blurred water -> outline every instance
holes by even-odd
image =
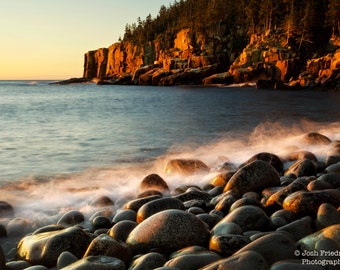
[[[97,86],[93,84],[57,85],[50,85],[45,81],[0,81],[0,187],[6,187],[6,195],[2,192],[3,200],[14,200],[13,190],[27,189],[24,183],[34,182],[41,183],[61,181],[71,190],[92,184],[94,188],[101,188],[114,179],[132,173],[131,165],[140,178],[146,171],[138,171],[134,166],[157,161],[160,157],[190,153],[207,162],[213,163],[211,156],[218,160],[218,155],[232,156],[241,162],[244,157],[237,154],[237,150],[247,147],[247,143],[252,142],[252,147],[262,145],[262,137],[273,138],[279,135],[287,137],[312,131],[321,131],[332,139],[339,139],[340,101],[340,92],[328,91],[274,91],[251,88],[229,87],[223,88],[179,87],[105,86]],[[220,142],[229,144],[222,146]],[[7,185],[15,185],[11,189]]]

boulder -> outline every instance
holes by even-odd
[[[127,220],[122,220],[114,225],[108,232],[109,235],[118,241],[120,241],[125,242],[127,238],[130,233],[137,225],[137,223],[133,221]]]
[[[80,212],[75,210],[71,210],[63,215],[59,220],[57,223],[57,225],[61,225],[65,227],[70,227],[74,225],[81,224],[83,223],[85,219],[83,214]]]
[[[317,191],[308,192],[300,191],[295,192],[284,199],[283,204],[283,208],[293,212],[300,216],[309,215],[315,217],[318,209],[321,204],[325,203],[329,203],[337,207],[340,205],[340,190],[332,189]]]
[[[203,162],[199,160],[195,159],[174,159],[169,161],[165,167],[165,172],[170,173],[177,173],[185,175],[190,175],[198,173],[206,172],[210,172],[210,168]]]
[[[159,198],[161,199],[154,200],[145,204],[138,210],[136,219],[137,223],[140,223],[146,219],[154,214],[155,214],[164,210],[171,209],[175,209],[184,210],[185,208],[183,202],[178,199],[174,198]]]
[[[294,163],[285,171],[284,175],[294,174],[296,177],[309,176],[315,176],[316,174],[316,163],[313,161],[309,159],[304,159],[302,160],[298,160]]]
[[[163,178],[157,174],[150,174],[144,178],[141,182],[139,186],[141,192],[148,190],[157,190],[161,192],[167,191],[168,193],[169,189],[169,188],[167,184]]]
[[[218,224],[227,223],[231,222],[237,224],[243,231],[254,230],[264,230],[268,227],[269,219],[265,212],[260,208],[256,206],[248,205],[244,206],[242,206],[236,209],[223,218]]]
[[[253,156],[241,165],[239,166],[242,167],[249,164],[253,162],[253,161],[260,160],[264,161],[268,163],[274,167],[278,173],[281,173],[283,170],[283,162],[277,155],[270,153],[266,152],[262,152]]]
[[[215,235],[211,237],[209,245],[209,249],[219,254],[224,257],[230,256],[241,248],[245,246],[250,243],[250,242],[249,238],[243,235],[231,234],[224,234],[222,235]]]
[[[14,215],[14,209],[9,203],[2,201],[0,201],[0,218],[2,218],[13,217]]]
[[[258,238],[242,248],[235,253],[235,255],[241,254],[246,251],[254,251],[262,255],[266,261],[269,266],[276,262],[287,259],[295,259],[294,251],[296,250],[295,242],[292,238],[288,233],[280,232],[270,232]]]
[[[302,142],[308,145],[327,145],[331,144],[332,141],[326,136],[317,132],[312,132],[305,134],[302,138]]]
[[[279,175],[272,165],[267,162],[260,160],[256,160],[242,167],[233,175],[224,188],[224,192],[232,190],[241,195],[247,192],[254,191],[260,193],[263,189],[280,185],[280,179]]]
[[[101,234],[94,239],[92,241],[88,247],[84,255],[84,257],[93,256],[106,256],[115,257],[127,263],[132,259],[132,256],[130,251],[128,247],[123,243],[119,242],[109,235],[105,234]]]
[[[129,268],[129,270],[136,270],[155,269],[162,266],[166,263],[166,257],[163,255],[159,253],[155,252],[150,252],[139,257],[133,261]]]
[[[194,215],[181,210],[166,210],[153,215],[141,223],[130,233],[126,242],[134,252],[138,252],[152,249],[153,248],[157,248],[165,252],[174,251],[192,245],[207,246],[208,244],[210,234],[205,224]]]
[[[50,267],[56,265],[58,256],[65,251],[69,251],[77,257],[82,257],[84,254],[90,242],[90,239],[87,233],[78,227],[73,227],[62,230],[41,233],[27,236],[22,239],[19,243],[17,247],[18,252],[18,256],[23,259],[28,261],[33,264],[39,264],[44,265]]]

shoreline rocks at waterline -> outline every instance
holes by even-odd
[[[327,261],[327,266],[316,265],[313,269],[339,269],[340,233],[340,174],[334,167],[340,166],[336,158],[339,142],[333,142],[324,135],[313,132],[306,135],[303,139],[305,145],[322,146],[330,146],[332,158],[327,156],[322,160],[318,160],[316,155],[303,149],[283,157],[267,152],[259,153],[248,159],[238,167],[230,162],[223,164],[217,169],[211,168],[200,159],[180,159],[170,160],[165,168],[164,175],[150,174],[141,179],[139,189],[140,193],[119,206],[110,197],[92,198],[89,204],[96,212],[89,218],[78,209],[70,210],[38,228],[33,226],[34,222],[16,216],[16,209],[8,202],[0,202],[0,269],[7,270],[27,269],[74,270],[92,269],[115,270],[164,269],[201,269],[205,270],[224,269],[255,269],[260,270],[293,269],[309,269],[303,264],[306,260]],[[177,177],[211,177],[210,182],[203,186],[185,184],[171,189],[167,180],[168,174],[173,174]]]

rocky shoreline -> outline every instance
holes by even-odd
[[[340,269],[340,141],[333,141],[319,133],[311,132],[300,138],[302,143],[309,146],[329,148],[324,160],[319,160],[314,153],[302,150],[293,151],[285,156],[279,156],[274,153],[262,152],[251,157],[237,168],[232,161],[224,163],[218,168],[210,168],[203,162],[198,159],[171,159],[164,168],[166,173],[186,177],[193,175],[206,175],[215,170],[216,174],[205,186],[189,185],[180,185],[170,190],[167,180],[156,174],[150,174],[140,181],[139,194],[134,198],[128,199],[117,209],[118,202],[104,196],[92,199],[89,204],[95,211],[89,219],[81,210],[70,210],[59,217],[39,226],[33,222],[16,216],[16,210],[7,202],[0,202],[0,269],[9,270],[32,270],[61,269],[65,270],[100,269],[106,270],[169,269],[252,269],[256,270],[305,269]]]

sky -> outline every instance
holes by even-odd
[[[82,77],[83,73],[84,54],[88,51],[109,46],[118,41],[119,37],[123,37],[126,24],[136,23],[139,16],[143,21],[150,13],[153,19],[157,16],[162,5],[168,7],[174,1],[170,0],[40,0],[0,0],[0,80],[59,80],[77,77]]]

